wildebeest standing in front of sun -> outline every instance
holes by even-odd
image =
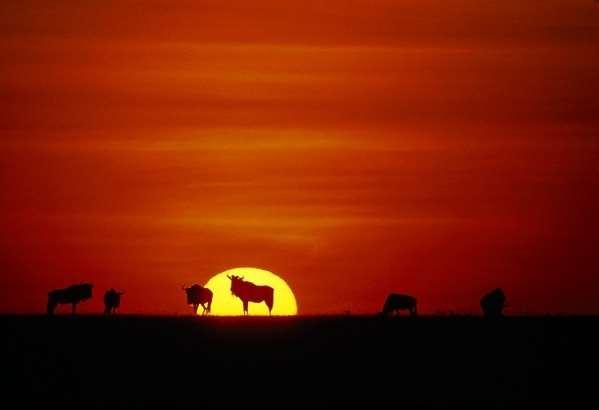
[[[274,289],[269,286],[260,286],[248,281],[244,281],[244,277],[240,277],[235,275],[232,276],[226,275],[231,281],[231,290],[232,294],[242,299],[244,315],[249,315],[248,306],[249,302],[254,302],[256,303],[265,302],[269,310],[269,314],[271,314],[274,302]]]
[[[203,315],[209,313],[210,313],[213,296],[213,292],[209,289],[197,284],[195,284],[188,288],[187,289],[184,285],[182,289],[186,292],[187,302],[188,305],[192,305],[194,314],[197,314],[197,308],[201,305],[203,309]]]

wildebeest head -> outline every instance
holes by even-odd
[[[504,293],[501,288],[496,288],[482,297],[480,302],[483,312],[485,316],[501,316],[503,310],[507,305],[507,301]]]
[[[193,286],[191,287],[185,287],[185,285],[183,285],[182,288],[182,290],[184,290],[186,294],[187,302],[188,304],[192,304],[193,302]]]
[[[125,292],[119,292],[117,291],[113,288],[112,288],[105,292],[105,297],[120,297],[122,294],[123,296]]]
[[[54,290],[48,293],[47,312],[49,314],[53,314],[55,310],[59,300],[57,295],[58,295],[59,290]]]
[[[78,286],[80,286],[80,295],[83,296],[81,297],[86,299],[92,297],[93,284],[89,283],[84,283]]]
[[[188,304],[197,304],[202,298],[202,292],[203,292],[205,288],[200,285],[196,284],[195,284],[190,287],[187,287],[187,289],[184,285],[182,288],[186,293],[187,301]]]
[[[231,286],[230,290],[233,295],[240,295],[244,286],[244,277],[242,277],[234,275],[231,276],[229,275],[226,276],[231,280]]]
[[[93,288],[93,284],[89,283],[80,283],[82,284],[73,285],[67,288],[58,291],[61,296],[69,299],[76,300],[80,301],[88,299],[92,297]]]
[[[112,288],[106,292],[104,296],[104,302],[105,306],[107,309],[114,308],[118,308],[120,305],[120,299],[124,292],[118,292],[114,289]]]

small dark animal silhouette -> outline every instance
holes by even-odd
[[[265,302],[269,310],[269,314],[271,314],[274,301],[274,289],[269,286],[260,286],[244,280],[244,277],[235,276],[235,275],[232,276],[226,275],[231,281],[231,290],[232,294],[242,299],[244,315],[249,315],[248,306],[249,302],[254,302],[256,303]]]
[[[89,283],[81,283],[83,284],[73,285],[69,287],[61,289],[56,289],[48,293],[47,313],[50,315],[53,314],[58,304],[72,304],[72,314],[76,314],[76,308],[77,304],[92,297],[92,293],[93,285]]]
[[[392,293],[391,292],[386,299],[383,307],[382,314],[387,316],[395,313],[399,314],[399,311],[404,309],[409,311],[411,316],[417,316],[417,301],[414,297],[407,295]]]
[[[104,302],[105,308],[104,313],[107,314],[117,313],[116,312],[120,305],[121,296],[125,292],[118,292],[114,289],[110,288],[104,295]]]
[[[485,317],[500,317],[503,313],[503,309],[507,306],[505,294],[501,288],[496,288],[482,297],[480,301],[481,308]]]
[[[211,290],[200,285],[195,284],[188,288],[183,287],[183,290],[185,290],[187,298],[187,304],[193,307],[194,314],[197,314],[198,307],[201,305],[203,309],[202,315],[210,313],[213,294]]]

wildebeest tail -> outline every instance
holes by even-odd
[[[269,314],[272,310],[274,305],[274,289],[269,289],[265,296],[265,302],[267,305],[269,309]]]

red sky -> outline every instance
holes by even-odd
[[[499,285],[506,291],[511,312],[599,313],[599,13],[599,3],[590,0],[481,2],[477,0],[419,1],[116,1],[56,2],[19,0],[0,3],[0,312],[42,312],[47,290],[87,280],[96,284],[96,299],[81,306],[81,312],[99,312],[102,294],[107,287],[124,288],[123,312],[188,313],[180,285],[206,282],[213,274],[239,265],[269,269],[285,278],[296,294],[301,314],[378,311],[389,291],[417,295],[422,312],[448,311],[477,312],[480,294]]]

